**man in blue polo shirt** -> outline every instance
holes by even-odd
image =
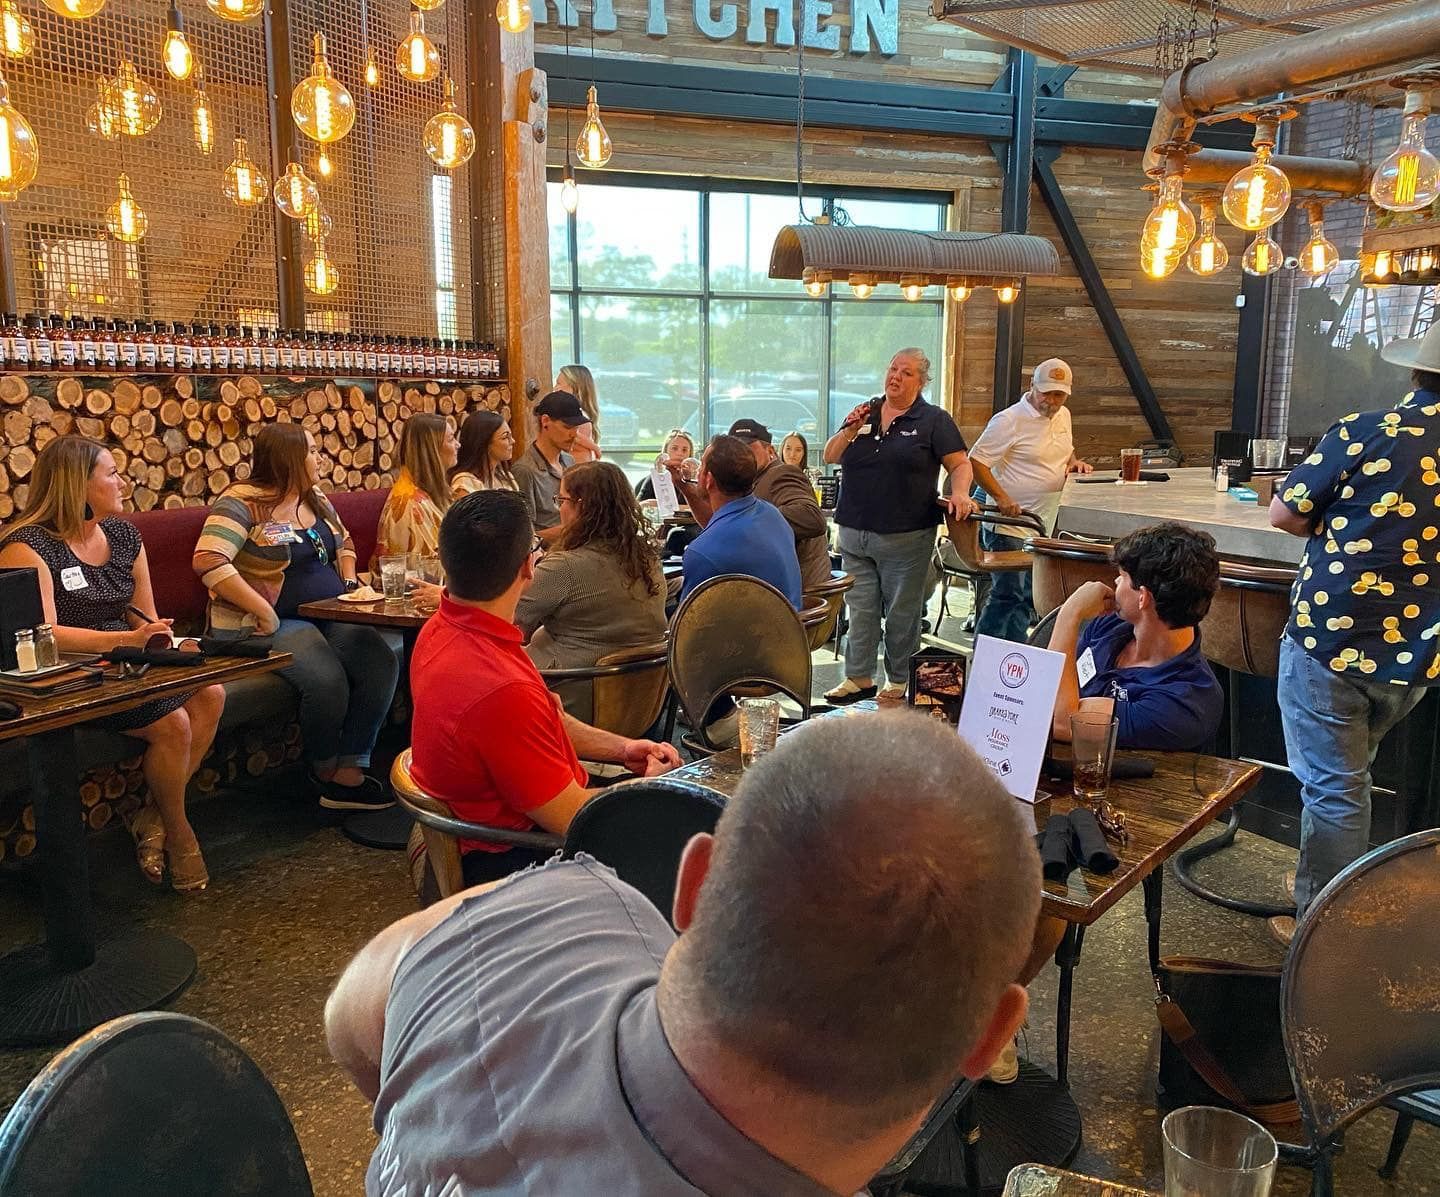
[[[1164,523],[1137,530],[1116,543],[1112,553],[1118,576],[1114,588],[1096,580],[1082,585],[1066,601],[1058,612],[1049,647],[1068,656],[1054,710],[1053,734],[1057,740],[1069,742],[1071,714],[1111,703],[1118,722],[1118,746],[1154,750],[1195,750],[1206,744],[1218,729],[1223,709],[1223,693],[1201,650],[1199,627],[1219,586],[1219,565],[1212,536],[1177,523]]]
[[[802,586],[794,533],[778,509],[751,494],[759,468],[749,446],[734,436],[716,435],[703,455],[697,487],[703,493],[713,514],[702,532],[684,552],[682,601],[706,579],[727,574],[745,574],[766,582],[780,591],[797,611],[802,606]]]

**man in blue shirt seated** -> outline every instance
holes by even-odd
[[[1201,651],[1199,627],[1219,586],[1219,565],[1212,536],[1180,524],[1164,523],[1137,530],[1116,543],[1112,551],[1118,574],[1114,588],[1096,580],[1083,585],[1067,599],[1057,616],[1049,647],[1068,656],[1054,710],[1053,736],[1068,743],[1072,713],[1111,704],[1118,721],[1117,746],[1153,750],[1195,750],[1206,744],[1219,728],[1224,694]]]
[[[710,578],[727,574],[745,574],[768,583],[780,591],[797,611],[802,605],[801,577],[793,530],[775,507],[751,494],[759,468],[749,446],[735,437],[721,434],[712,439],[703,457],[697,487],[703,493],[713,514],[700,535],[685,550],[683,562],[684,584],[680,597],[682,602],[696,587]]]

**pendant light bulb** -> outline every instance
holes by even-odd
[[[208,9],[219,18],[234,22],[248,21],[261,14],[264,9],[265,0],[206,0]]]
[[[412,10],[410,14],[410,31],[397,47],[396,64],[398,73],[409,81],[419,83],[427,82],[436,78],[440,70],[440,57],[437,49],[425,34],[423,13]]]
[[[304,218],[303,225],[306,235],[313,241],[320,241],[329,236],[333,230],[333,220],[322,205],[318,206]]]
[[[822,298],[825,294],[831,277],[828,272],[818,270],[812,267],[806,267],[802,273],[802,283],[807,294],[813,298]]]
[[[1020,295],[1020,285],[1015,282],[1006,282],[995,288],[996,299],[1002,304],[1012,304]]]
[[[197,70],[197,78],[192,123],[195,144],[202,154],[208,156],[212,153],[214,146],[214,119],[204,87],[204,73],[202,67]]]
[[[102,78],[96,81],[100,98],[87,109],[86,118],[86,126],[88,131],[96,136],[108,141],[116,140],[120,135],[117,121],[109,103],[106,80]]]
[[[1196,225],[1194,214],[1183,199],[1183,175],[1180,170],[1167,168],[1151,210],[1147,215],[1141,238],[1142,250],[1158,249],[1177,260],[1184,255],[1195,235]]]
[[[317,176],[323,181],[330,181],[335,173],[335,164],[323,146],[317,154],[315,161],[315,168]]]
[[[1201,203],[1201,213],[1199,235],[1189,248],[1186,265],[1191,272],[1202,277],[1212,276],[1227,268],[1229,257],[1228,250],[1216,234],[1216,203],[1214,199],[1203,199]]]
[[[253,207],[265,201],[270,191],[269,180],[254,161],[249,158],[247,140],[242,137],[236,137],[234,143],[234,158],[224,173],[223,192],[230,201],[243,208]]]
[[[947,282],[947,293],[952,300],[957,303],[967,302],[973,292],[972,286],[966,281],[962,279],[952,279]]]
[[[1242,269],[1248,274],[1262,277],[1277,273],[1284,265],[1284,253],[1279,244],[1261,229],[1247,247],[1242,258]]]
[[[314,240],[312,254],[304,263],[304,282],[307,290],[318,295],[330,295],[338,288],[340,280],[339,273],[333,261],[329,259],[324,237]]]
[[[372,89],[378,89],[382,82],[382,76],[373,46],[367,47],[364,74],[365,83]]]
[[[495,10],[496,18],[502,29],[513,34],[522,33],[531,26],[533,18],[532,6],[529,0],[498,0]]]
[[[87,19],[96,15],[105,8],[106,0],[44,0],[46,6],[59,15],[71,19]]]
[[[39,147],[33,130],[28,121],[9,101],[7,82],[0,75],[0,202],[14,201],[23,189],[32,183],[38,171],[39,159]]]
[[[326,57],[326,42],[324,34],[316,32],[313,39],[314,52],[311,73],[293,90],[291,104],[292,116],[297,127],[306,137],[322,144],[338,142],[350,132],[355,120],[355,105],[350,93],[334,75]]]
[[[454,80],[447,76],[444,83],[444,97],[441,110],[428,120],[423,132],[423,145],[431,160],[442,169],[453,170],[467,163],[476,149],[476,134],[467,119],[457,111],[455,100],[456,88]]]
[[[858,273],[853,273],[848,276],[848,281],[852,294],[856,299],[863,300],[867,299],[873,294],[877,279],[873,275]]]
[[[562,204],[566,212],[573,215],[577,210],[579,202],[578,186],[574,174],[573,169],[569,162],[567,153],[567,160],[562,179],[560,196]]]
[[[318,207],[320,202],[317,186],[304,172],[299,163],[292,159],[285,171],[276,181],[273,194],[275,203],[282,213],[291,219],[302,220]]]
[[[14,0],[0,0],[0,46],[6,56],[15,59],[25,58],[34,50],[35,34],[32,26]]]
[[[1285,174],[1269,162],[1274,144],[1274,121],[1257,121],[1254,160],[1230,179],[1222,195],[1222,208],[1227,221],[1234,226],[1249,231],[1259,231],[1271,227],[1285,215],[1291,200],[1291,186]]]
[[[129,59],[124,59],[115,77],[105,87],[105,102],[110,109],[119,132],[137,138],[149,134],[159,122],[163,111],[160,99],[148,82],[139,75],[134,65]]]
[[[425,11],[433,11],[442,7],[446,0],[410,0],[415,8]]]
[[[600,118],[596,89],[593,85],[588,88],[586,114],[586,119],[578,135],[576,145],[577,156],[584,167],[598,170],[607,164],[613,153],[612,142]]]
[[[148,229],[148,217],[135,200],[130,190],[130,181],[127,174],[121,173],[118,181],[119,199],[106,210],[106,227],[116,239],[126,243],[136,243],[143,239]]]
[[[900,281],[901,294],[907,302],[917,302],[921,299],[928,284],[928,279],[923,276],[903,276]]]
[[[1399,147],[1376,168],[1371,180],[1370,196],[1377,206],[1390,211],[1410,212],[1427,207],[1440,195],[1440,161],[1425,148],[1425,126],[1430,107],[1430,93],[1422,88],[1408,88],[1406,94]]]
[[[184,33],[183,19],[176,2],[172,0],[167,14],[167,33],[163,47],[162,57],[167,70],[172,77],[181,81],[188,79],[193,72],[195,63],[194,56]]]
[[[1339,252],[1333,243],[1325,236],[1322,204],[1312,202],[1308,207],[1310,237],[1299,253],[1298,262],[1300,269],[1306,273],[1316,277],[1324,275],[1337,266],[1339,261]]]

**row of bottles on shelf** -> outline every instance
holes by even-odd
[[[253,373],[292,375],[419,377],[438,379],[500,379],[502,366],[496,346],[485,342],[361,333],[286,330],[230,325],[113,320],[97,318],[5,314],[0,325],[0,368],[22,372],[48,371],[230,374]]]

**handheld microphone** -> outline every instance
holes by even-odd
[[[881,405],[881,401],[877,399],[870,399],[865,416],[848,418],[842,425],[842,429],[852,427],[858,424],[873,423],[878,419]]]

